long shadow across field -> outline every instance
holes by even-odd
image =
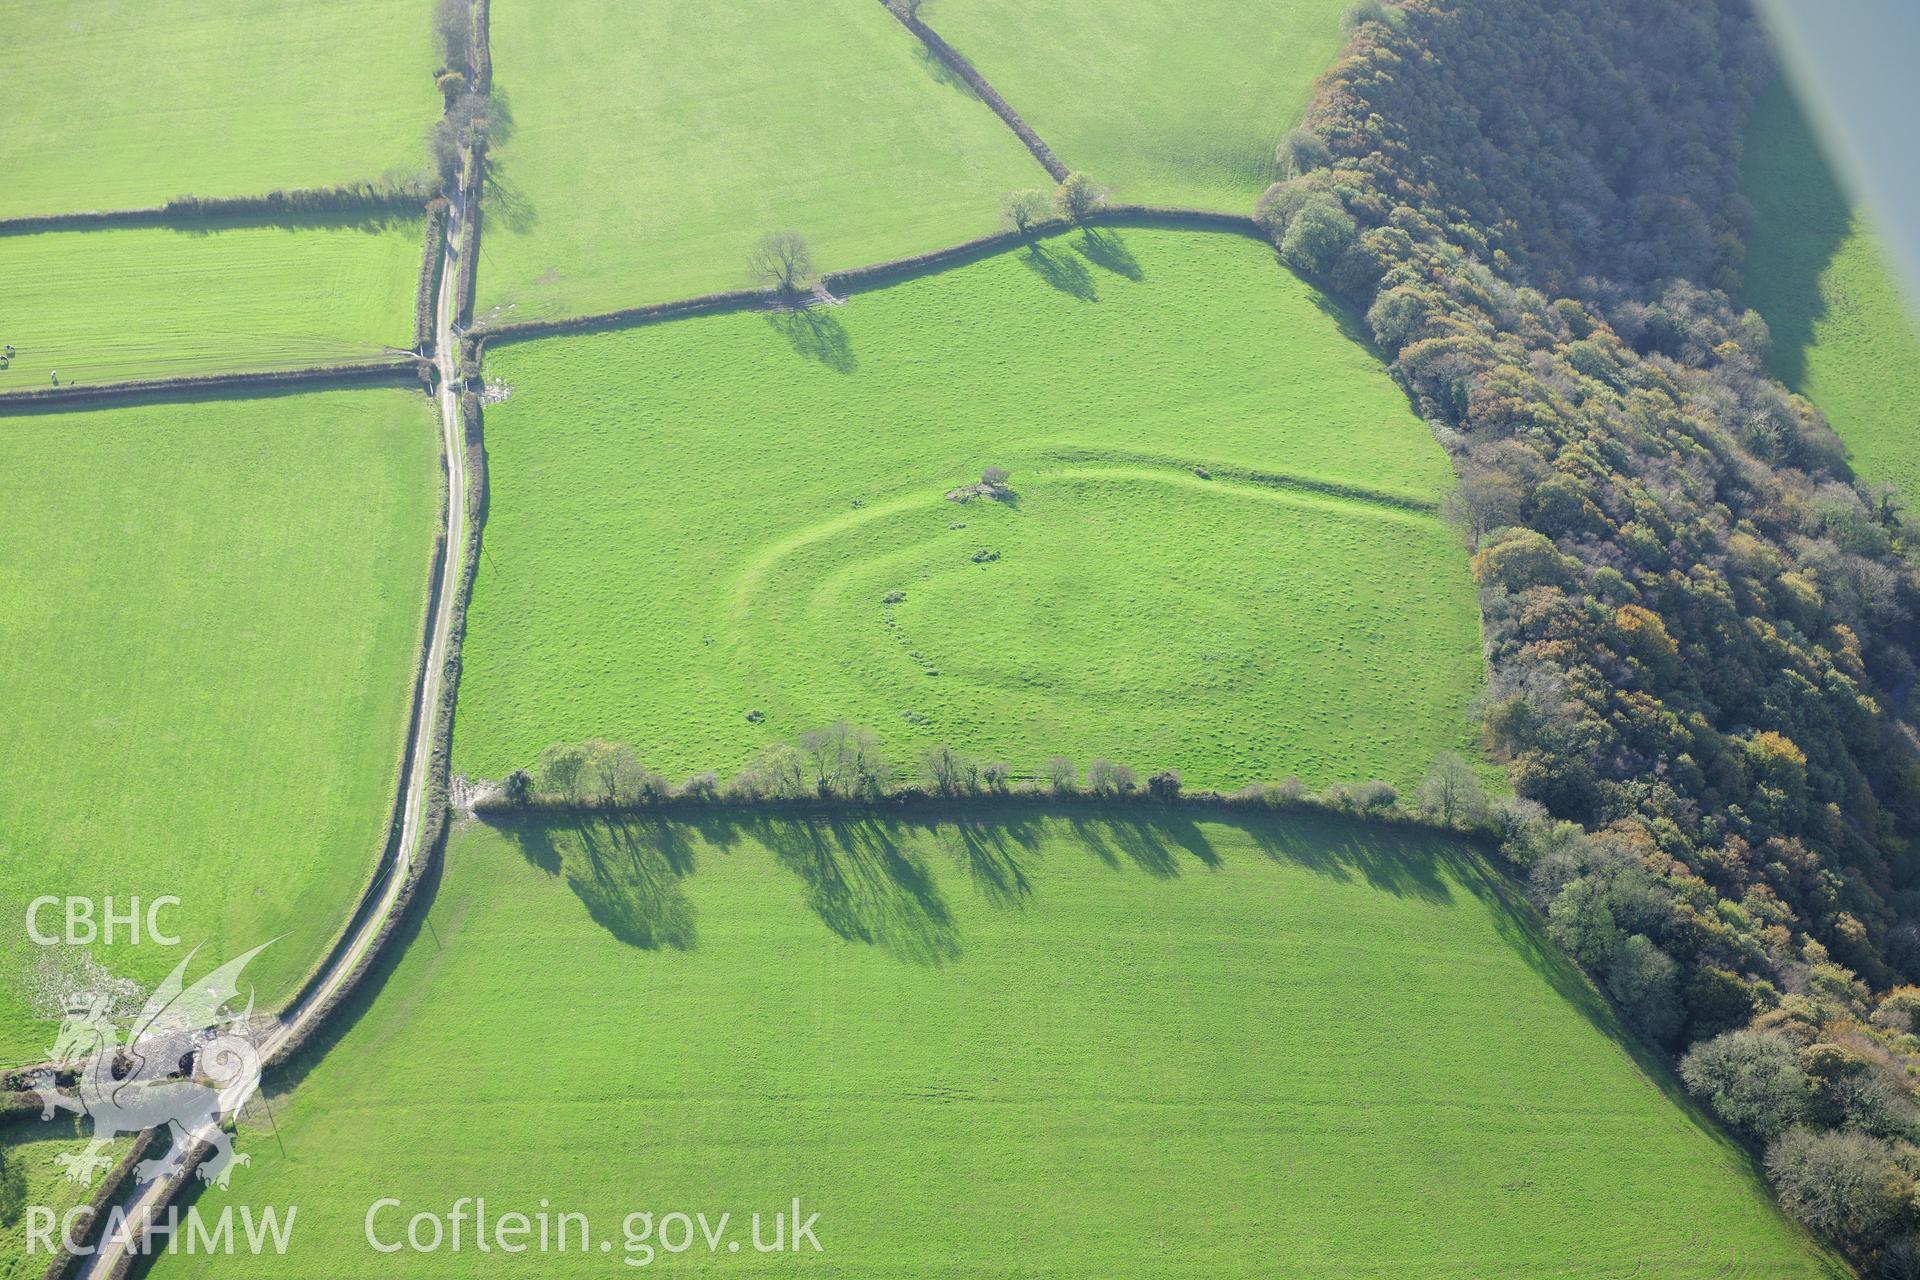
[[[831,313],[812,307],[772,312],[768,318],[771,325],[784,336],[796,352],[838,373],[847,374],[854,372],[858,366],[846,326]]]
[[[1769,97],[1763,104],[1766,128],[1750,133],[1748,147],[1764,142],[1771,152],[1759,163],[1749,160],[1749,168],[1768,173],[1770,190],[1749,190],[1758,213],[1756,233],[1751,237],[1744,304],[1757,308],[1765,317],[1771,341],[1769,363],[1780,380],[1797,389],[1805,383],[1807,352],[1814,339],[1814,328],[1827,312],[1819,282],[1852,228],[1853,212],[1839,179],[1827,162],[1806,115],[1796,101]]]
[[[1454,905],[1462,893],[1490,902],[1500,935],[1545,982],[1636,1062],[1672,1102],[1696,1114],[1658,1055],[1627,1034],[1606,1000],[1546,937],[1537,913],[1510,880],[1491,867],[1469,842],[1406,827],[1323,814],[1258,815],[1193,808],[1106,807],[1015,799],[988,813],[965,805],[889,813],[858,813],[841,810],[679,811],[668,814],[583,814],[495,819],[499,827],[535,867],[566,878],[593,920],[622,941],[639,948],[691,950],[699,944],[696,914],[683,882],[696,872],[700,856],[724,855],[744,843],[763,847],[799,883],[809,909],[838,937],[884,949],[906,963],[935,967],[960,958],[965,941],[931,855],[943,852],[982,900],[1001,910],[1019,911],[1043,888],[1041,863],[1059,855],[1063,825],[1077,847],[1108,869],[1168,882],[1221,867],[1220,829],[1237,827],[1263,855],[1341,883],[1361,882],[1376,891],[1440,906]]]
[[[800,883],[809,907],[827,928],[842,938],[884,948],[911,964],[938,965],[959,957],[963,941],[928,851],[943,851],[984,901],[1017,911],[1033,896],[1046,832],[1065,826],[1076,845],[1106,867],[1172,882],[1188,872],[1218,870],[1222,859],[1207,826],[1222,822],[1241,827],[1264,854],[1342,882],[1358,880],[1379,891],[1442,905],[1454,900],[1451,885],[1485,876],[1483,864],[1459,843],[1401,828],[1323,816],[1252,817],[1181,808],[1151,809],[1011,800],[989,815],[969,806],[886,813],[796,808],[770,811],[686,810],[658,814],[582,813],[492,818],[530,863],[551,875],[563,875],[595,921],[629,946],[691,950],[699,943],[695,912],[682,882],[694,873],[702,850],[724,854],[744,841],[761,846]],[[1547,953],[1529,949],[1542,964]]]
[[[1517,886],[1468,841],[1403,827],[1319,814],[1259,815],[1195,807],[1166,809],[1010,799],[989,813],[969,804],[876,814],[833,810],[685,810],[655,814],[491,815],[491,821],[537,869],[565,878],[595,921],[629,946],[692,950],[699,937],[686,883],[705,860],[758,846],[795,877],[810,909],[838,937],[887,950],[903,963],[933,968],[959,959],[965,939],[941,886],[966,883],[996,910],[1018,912],[1046,888],[1041,864],[1076,844],[1103,868],[1118,874],[1142,873],[1162,883],[1159,892],[1178,893],[1183,876],[1210,874],[1223,864],[1224,833],[1237,828],[1262,855],[1341,883],[1361,882],[1378,891],[1445,907],[1470,897],[1489,903],[1498,934],[1535,973],[1634,1062],[1661,1093],[1714,1141],[1761,1195],[1764,1183],[1750,1154],[1719,1130],[1688,1097],[1660,1056],[1627,1033],[1610,1005],[1555,945]],[[352,1031],[404,951],[442,946],[434,915],[440,871],[437,859],[412,906],[368,977],[273,1087],[284,1093]]]
[[[1082,301],[1097,302],[1099,298],[1091,273],[1078,256],[1061,251],[1042,242],[1034,241],[1026,246],[1021,259],[1025,265],[1050,286]]]

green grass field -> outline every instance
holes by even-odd
[[[1785,82],[1777,82],[1760,100],[1747,129],[1744,186],[1759,218],[1748,244],[1745,298],[1767,320],[1773,339],[1775,373],[1818,405],[1841,436],[1863,478],[1897,483],[1910,501],[1920,501],[1920,456],[1915,433],[1920,426],[1920,344],[1912,314],[1873,232],[1851,208]]]
[[[933,0],[924,11],[927,21],[965,55],[1071,168],[1088,171],[1126,200],[1245,211],[1274,178],[1273,147],[1304,113],[1315,78],[1332,63],[1345,39],[1340,22],[1347,0],[1290,0],[1251,7],[1224,0],[1155,0],[1127,5],[1123,22],[1100,0],[1058,0],[1043,5],[1012,0]]]
[[[431,0],[333,0],[317,6],[288,0],[225,0],[217,6],[183,0],[90,0],[82,5],[0,0],[0,84],[7,85],[5,127],[0,132],[0,217],[150,206],[181,195],[230,196],[419,173],[428,167],[423,137],[442,108],[431,78],[438,59],[430,28]]]
[[[23,1206],[36,1205],[52,1209],[57,1217],[88,1200],[92,1187],[66,1180],[64,1169],[55,1163],[58,1155],[81,1150],[86,1144],[87,1129],[70,1115],[47,1123],[18,1122],[0,1126],[0,1163],[8,1180],[17,1175],[24,1191]],[[0,1212],[0,1280],[39,1280],[46,1272],[51,1255],[39,1250],[29,1253],[24,1209],[12,1220]],[[128,1139],[122,1138],[108,1152],[116,1160],[125,1155]],[[0,1191],[0,1205],[4,1205],[4,1193]]]
[[[0,947],[0,1063],[40,1060],[52,1036],[35,1003],[59,994],[46,954],[24,941],[24,903],[38,895],[181,897],[168,919],[188,944],[208,944],[197,965],[283,935],[250,969],[264,1006],[286,997],[336,933],[379,856],[405,729],[437,510],[437,434],[426,397],[397,389],[157,405],[0,419],[0,543],[9,549],[0,566],[0,757],[8,762],[0,800],[0,910],[12,922]],[[116,974],[152,985],[181,958],[172,948],[95,947],[94,959]]]
[[[495,148],[481,252],[479,311],[505,320],[596,312],[746,285],[748,251],[767,232],[791,228],[806,234],[821,267],[846,267],[941,247],[996,229],[1003,191],[1046,184],[1046,175],[987,107],[924,58],[920,45],[873,0],[838,3],[744,0],[724,5],[672,0],[636,5],[594,0],[545,5],[501,4],[491,17],[496,96],[511,114],[507,142]]]
[[[409,348],[423,232],[419,222],[402,220],[366,228],[310,226],[224,226],[202,232],[137,227],[0,237],[0,342],[12,342],[17,353],[0,375],[0,391],[47,387],[55,370],[64,384],[301,366],[376,358],[390,347]]]
[[[369,1205],[395,1196],[377,1230],[391,1236],[410,1214],[484,1195],[490,1213],[577,1210],[616,1251],[503,1257],[465,1252],[379,1256],[381,1275],[612,1275],[628,1212],[732,1214],[737,1239],[749,1239],[749,1214],[800,1201],[819,1216],[820,1255],[657,1256],[658,1270],[821,1276],[1844,1276],[1770,1209],[1745,1160],[1636,1067],[1603,1005],[1456,845],[1318,820],[1227,822],[1104,817],[1093,812],[928,826],[865,821],[839,826],[760,820],[455,831],[437,900],[378,995],[276,1111],[282,1149],[263,1127],[241,1134],[255,1162],[216,1203],[299,1205],[299,1236],[282,1269],[308,1278],[361,1276],[374,1257],[362,1234]],[[254,1259],[163,1258],[155,1277],[256,1275]]]
[[[1434,515],[1394,504],[1432,500],[1447,482],[1447,461],[1379,365],[1260,244],[1234,236],[1125,229],[1062,238],[801,314],[742,313],[490,350],[489,376],[514,388],[486,417],[492,501],[466,645],[455,769],[496,779],[555,742],[600,737],[632,742],[648,765],[674,774],[739,768],[759,745],[841,717],[872,726],[907,759],[940,740],[1033,770],[1054,753],[1184,770],[1189,782],[1223,785],[1283,777],[1416,779],[1435,751],[1466,746],[1465,706],[1481,678],[1477,608],[1459,541]],[[1018,503],[945,500],[989,464],[1011,467]],[[1302,486],[1365,487],[1366,500]]]

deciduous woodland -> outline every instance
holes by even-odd
[[[1910,1098],[1920,946],[1910,841],[1920,814],[1920,759],[1900,715],[1912,681],[1913,548],[1897,494],[1858,483],[1818,409],[1768,377],[1766,324],[1738,303],[1747,210],[1739,195],[1742,124],[1771,68],[1755,20],[1738,4],[1414,0],[1364,23],[1283,150],[1293,173],[1261,197],[1260,214],[1289,263],[1356,301],[1400,382],[1450,449],[1460,481],[1450,507],[1473,544],[1491,672],[1484,730],[1539,820],[1513,822],[1507,850],[1527,871],[1556,938],[1596,975],[1647,1039],[1682,1053],[1687,1082],[1735,1128],[1761,1143],[1784,1205],[1861,1256],[1911,1259],[1920,1118]]]

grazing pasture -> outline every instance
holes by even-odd
[[[1315,78],[1331,64],[1345,39],[1340,20],[1347,0],[1294,0],[1251,6],[1220,0],[1155,0],[1127,5],[1124,22],[1101,0],[1061,0],[1041,5],[1012,0],[938,0],[924,10],[930,24],[967,57],[1071,168],[1087,171],[1131,202],[1182,204],[1245,213],[1274,177],[1274,145],[1302,116]]]
[[[46,1272],[51,1256],[43,1251],[28,1252],[25,1206],[44,1206],[60,1216],[88,1200],[92,1188],[66,1179],[64,1168],[56,1163],[57,1157],[81,1151],[87,1144],[88,1131],[82,1123],[67,1115],[48,1123],[16,1122],[0,1125],[0,1280],[39,1280]],[[129,1139],[121,1138],[106,1152],[116,1161],[125,1156]],[[12,1194],[19,1194],[18,1205],[13,1204]]]
[[[818,1215],[819,1255],[723,1254],[712,1270],[829,1276],[1120,1276],[1844,1275],[1773,1211],[1740,1151],[1703,1128],[1668,1081],[1643,1074],[1605,1006],[1470,852],[1448,841],[1321,820],[1148,818],[1092,811],[923,823],[736,819],[456,829],[427,929],[416,925],[395,970],[276,1111],[279,1136],[252,1126],[239,1139],[255,1160],[220,1203],[301,1206],[292,1272],[315,1279],[364,1275],[368,1206],[395,1197],[376,1230],[403,1233],[407,1216],[484,1196],[489,1214],[574,1210],[623,1258],[629,1212],[731,1214],[734,1240],[750,1241],[750,1215],[800,1202]],[[156,1278],[256,1275],[246,1259],[164,1257]],[[542,1275],[609,1275],[610,1258],[590,1248],[538,1255]],[[473,1250],[470,1224],[457,1275],[520,1274],[530,1259]],[[452,1255],[399,1252],[379,1259],[383,1275],[446,1276]],[[706,1242],[653,1261],[678,1274],[708,1261]]]
[[[424,135],[442,108],[432,79],[438,56],[430,29],[431,0],[333,0],[317,5],[288,0],[89,0],[82,4],[0,0],[0,84],[7,86],[4,128],[0,130],[0,217],[152,206],[181,195],[232,196],[418,174],[428,169]]]
[[[1447,482],[1447,460],[1381,369],[1312,290],[1273,263],[1271,249],[1235,235],[1113,229],[1066,236],[800,314],[748,312],[492,349],[487,376],[513,391],[486,415],[492,501],[466,645],[455,769],[496,779],[555,742],[601,737],[632,742],[648,765],[672,774],[740,768],[759,745],[841,717],[873,726],[907,761],[939,740],[1034,771],[1053,753],[1183,769],[1189,782],[1228,786],[1295,773],[1317,782],[1372,775],[1410,783],[1438,750],[1464,747],[1480,663],[1475,597],[1458,539],[1427,509]],[[1012,468],[1009,499],[948,500],[989,465]]]
[[[417,220],[398,219],[365,226],[245,226],[211,222],[205,229],[123,228],[0,236],[0,342],[12,343],[17,351],[0,376],[0,391],[47,387],[54,372],[67,384],[304,366],[370,359],[412,343],[412,310],[421,257],[422,226]]]
[[[746,285],[748,252],[768,232],[791,228],[807,236],[821,267],[847,267],[943,247],[996,229],[1003,191],[1046,184],[1046,175],[999,120],[875,2],[650,0],[647,4],[563,0],[549,5],[500,4],[491,16],[496,96],[504,115],[486,197],[479,284],[479,314],[507,320],[597,312]]]
[[[1873,231],[1850,204],[1789,88],[1781,81],[1762,97],[1749,124],[1745,152],[1745,188],[1759,217],[1747,246],[1745,300],[1766,318],[1774,344],[1773,366],[1780,379],[1816,402],[1845,443],[1864,479],[1897,483],[1909,500],[1920,499],[1920,344],[1912,313]]]
[[[0,913],[13,922],[0,942],[0,1064],[40,1060],[52,1041],[45,1003],[61,994],[58,948],[27,947],[20,926],[26,902],[41,894],[181,899],[164,921],[201,952],[195,970],[277,937],[248,971],[264,1009],[286,998],[342,926],[382,847],[406,723],[437,512],[435,423],[426,397],[398,388],[147,405],[0,419],[0,649],[0,758],[8,763],[0,800]],[[124,942],[92,952],[110,973],[151,986],[168,973],[184,950]]]

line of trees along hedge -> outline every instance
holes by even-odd
[[[1472,547],[1491,673],[1484,728],[1520,796],[1566,824],[1532,823],[1510,844],[1558,936],[1650,1040],[1681,1053],[1686,1082],[1758,1146],[1786,1208],[1886,1274],[1920,1275],[1920,1116],[1911,1097],[1920,1051],[1920,906],[1911,841],[1920,820],[1920,763],[1904,718],[1916,602],[1915,543],[1897,494],[1857,485],[1819,411],[1766,376],[1767,327],[1735,302],[1749,213],[1737,190],[1743,118],[1771,69],[1760,29],[1739,0],[1413,0],[1399,7],[1361,6],[1349,47],[1276,157],[1282,176],[1256,208],[1287,262],[1350,299],[1452,459],[1460,482],[1447,507]]]
[[[496,785],[483,786],[475,810],[526,809],[615,812],[672,806],[748,807],[823,804],[862,808],[929,801],[1002,800],[1010,797],[1196,804],[1264,810],[1314,809],[1513,839],[1513,827],[1542,821],[1532,807],[1490,800],[1474,770],[1459,756],[1448,752],[1436,758],[1414,797],[1404,798],[1383,780],[1332,784],[1315,793],[1294,776],[1277,783],[1252,783],[1233,792],[1187,791],[1179,771],[1167,768],[1143,777],[1131,767],[1100,757],[1081,767],[1068,756],[1050,756],[1038,770],[1023,773],[1004,761],[972,756],[940,743],[906,762],[897,761],[874,730],[839,721],[763,747],[747,765],[724,781],[715,771],[696,773],[680,784],[646,766],[630,744],[598,739],[549,747],[530,767],[513,770]]]
[[[1166,206],[1105,204],[1087,214],[1079,223],[1052,213],[1049,193],[1036,193],[1048,201],[1046,213],[1026,222],[1026,226],[992,233],[959,244],[864,266],[820,273],[820,282],[830,293],[847,294],[894,283],[916,276],[949,269],[1020,246],[1038,238],[1070,232],[1078,227],[1111,226],[1165,227],[1261,236],[1261,227],[1250,215]],[[781,297],[775,289],[756,287],[715,293],[587,315],[496,324],[483,321],[475,330],[493,340],[520,340],[560,333],[631,327],[694,315],[781,304]]]

